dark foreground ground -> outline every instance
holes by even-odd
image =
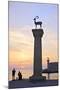
[[[10,90],[12,88],[22,88],[33,87],[37,87],[50,86],[57,86],[58,84],[58,80],[51,80],[39,81],[29,81],[28,79],[25,79],[21,80],[9,81],[9,86]]]

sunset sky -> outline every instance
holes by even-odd
[[[43,24],[42,25],[43,31],[44,29],[44,34],[42,38],[42,57],[43,67],[46,67],[47,59],[47,57],[49,57],[51,62],[59,61],[58,60],[58,42],[57,44],[58,40],[58,21],[57,23],[58,19],[58,5],[56,4],[47,4],[31,3],[27,3],[17,2],[9,1],[9,70],[12,70],[14,67],[18,69],[21,69],[22,74],[24,70],[25,70],[27,74],[27,70],[31,72],[33,71],[33,67],[34,45],[34,38],[32,32],[33,27],[34,29],[34,24],[33,19],[35,16],[39,16],[39,20],[42,21]],[[26,74],[27,75],[23,77],[25,77],[28,75]]]

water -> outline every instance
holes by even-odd
[[[28,70],[22,70],[21,74],[22,72],[22,78],[28,79],[29,77],[33,75],[33,71],[32,73],[30,69],[30,71]],[[53,80],[58,79],[58,73],[50,73],[49,78],[50,80],[55,79]],[[8,76],[9,76],[9,80],[12,80],[12,73],[10,69]],[[47,74],[44,73],[41,75],[46,76],[47,81],[48,79],[48,74],[46,73]],[[16,70],[16,74],[15,77],[18,78],[18,71],[20,70]]]
[[[49,80],[53,80],[51,79],[55,80],[58,79],[58,73],[50,73],[49,76]],[[46,76],[47,81],[48,79],[48,74],[43,74],[43,76]]]

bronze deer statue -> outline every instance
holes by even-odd
[[[37,29],[37,25],[40,25],[40,29],[42,26],[42,22],[40,21],[36,22],[36,19],[40,18],[37,16],[33,19],[34,21],[35,26]]]

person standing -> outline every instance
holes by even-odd
[[[14,67],[12,71],[12,80],[15,80],[15,75],[16,71]]]
[[[19,78],[17,79],[22,80],[22,75],[20,71],[18,72],[18,76]]]

